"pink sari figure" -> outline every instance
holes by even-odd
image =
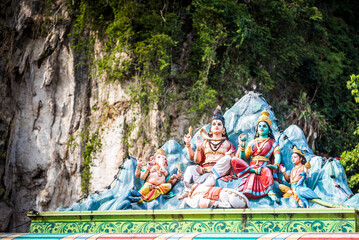
[[[235,172],[240,179],[241,177],[241,182],[239,186],[239,191],[244,193],[247,197],[253,199],[262,197],[267,195],[271,189],[273,191],[274,180],[274,176],[277,181],[277,176],[276,172],[266,166],[274,164],[274,154],[280,153],[278,145],[274,139],[268,138],[263,140],[257,139],[251,142],[247,147],[245,153],[248,159],[251,155],[252,157],[250,165],[245,161],[241,159],[232,158],[232,166]],[[252,173],[248,171],[252,169],[256,171]]]
[[[236,156],[239,158],[233,158],[231,161],[232,167],[238,177],[240,178],[239,191],[244,193],[247,198],[256,199],[267,195],[274,201],[278,203],[279,200],[273,190],[274,186],[274,180],[278,181],[277,172],[280,162],[280,149],[278,144],[275,140],[271,130],[271,122],[269,118],[269,114],[266,109],[265,109],[257,121],[257,129],[256,138],[245,147],[246,137],[243,133],[239,138],[239,150]],[[243,159],[251,160],[249,164]]]

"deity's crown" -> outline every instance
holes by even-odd
[[[211,121],[215,119],[217,119],[221,121],[222,121],[223,125],[224,125],[225,120],[223,116],[223,113],[220,106],[219,105],[215,108],[217,109],[213,112],[213,115],[211,119]]]
[[[271,119],[270,121],[269,115],[270,115],[266,108],[260,113],[260,116],[257,121],[257,124],[261,122],[266,122],[269,126],[270,127],[272,126]]]
[[[159,148],[154,155],[155,158],[157,155],[163,155],[167,157],[166,153],[163,149]]]
[[[295,145],[293,148],[293,153],[297,153],[299,156],[304,157],[304,155]]]

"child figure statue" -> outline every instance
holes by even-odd
[[[178,169],[177,174],[174,174],[166,181],[168,175],[168,171],[166,169],[168,165],[167,160],[167,155],[163,149],[158,149],[153,157],[149,160],[147,164],[147,168],[143,171],[141,171],[141,168],[143,160],[139,159],[135,174],[136,178],[146,179],[144,184],[139,191],[142,195],[142,199],[148,202],[154,200],[162,194],[166,194],[170,191],[172,187],[176,182],[181,177],[182,173],[181,169]]]
[[[305,186],[305,180],[308,176],[308,170],[311,166],[309,162],[307,162],[302,152],[294,146],[293,151],[292,157],[292,161],[295,166],[292,170],[289,177],[286,173],[286,168],[283,166],[280,167],[280,171],[282,172],[284,177],[287,182],[291,184],[291,188],[283,184],[279,185],[280,190],[284,193],[283,197],[288,197],[293,196],[293,199],[303,208],[308,208],[309,204],[308,199],[320,199],[315,192]]]
[[[293,199],[303,208],[309,208],[309,201],[328,207],[333,208],[338,208],[347,207],[339,204],[333,204],[322,200],[313,190],[305,186],[305,181],[308,177],[308,170],[311,166],[309,162],[307,162],[303,153],[295,146],[293,147],[292,160],[293,164],[295,165],[291,171],[290,176],[286,175],[286,168],[283,166],[280,167],[280,171],[282,172],[284,177],[287,182],[291,184],[291,187],[281,184],[279,186],[280,190],[284,193],[283,197],[289,197],[293,196]]]

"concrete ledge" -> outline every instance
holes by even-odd
[[[355,209],[351,208],[342,209],[201,209],[169,210],[139,210],[117,211],[55,212],[42,212],[37,215],[33,214],[28,214],[32,221],[31,222],[30,233],[108,233],[112,232],[119,233],[180,233],[189,232],[193,233],[198,232],[222,233],[229,232],[234,233],[247,232],[251,233],[282,232],[358,232],[358,215]]]

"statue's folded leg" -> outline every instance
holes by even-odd
[[[216,184],[216,179],[214,175],[213,174],[209,174],[211,175],[208,175],[207,179],[202,183],[204,186],[209,186],[207,187],[215,186]]]
[[[231,160],[231,165],[233,169],[237,176],[237,177],[241,177],[245,174],[248,173],[251,168],[246,161],[243,160],[235,157],[234,156]]]
[[[230,172],[231,166],[231,156],[227,155],[218,160],[218,162],[212,167],[212,171],[215,178],[217,179],[228,174]]]
[[[180,200],[184,198],[188,197],[189,193],[193,183],[195,183],[199,178],[200,180],[201,176],[197,171],[197,165],[191,165],[186,168],[183,178],[183,180],[185,187],[184,192],[177,198]]]
[[[161,195],[162,193],[162,195],[167,193],[171,190],[172,186],[170,183],[163,183],[158,186],[156,186],[156,188],[151,190],[148,194],[144,196],[144,200],[149,202],[155,199]]]
[[[150,191],[151,189],[151,185],[153,185],[147,182],[146,181],[139,191],[139,194],[140,192],[142,196],[146,196]]]

